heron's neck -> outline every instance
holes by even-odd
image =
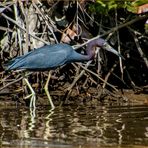
[[[86,50],[86,52],[88,56],[89,60],[94,58],[95,54],[95,47],[102,47],[104,45],[105,41],[105,40],[101,38],[97,38],[99,39],[96,39],[92,41],[89,43],[88,44]]]
[[[87,45],[86,50],[86,51],[88,58],[88,60],[90,60],[94,58],[95,54],[95,50],[96,42],[91,42]]]

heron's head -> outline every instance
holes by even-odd
[[[107,41],[101,38],[98,38],[89,42],[87,47],[86,50],[88,54],[88,55],[92,55],[92,49],[95,49],[92,47],[96,47],[97,46],[103,48],[103,49],[113,53],[118,56],[124,59],[124,58],[121,54],[108,44],[108,42],[105,42]]]
[[[124,59],[122,55],[116,50],[112,47],[105,41],[103,45],[102,44],[102,48],[110,52],[111,52],[116,55]]]

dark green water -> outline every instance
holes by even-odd
[[[112,148],[126,147],[143,148],[148,147],[148,106],[100,106],[96,107],[84,106],[79,107],[73,106],[61,107],[57,108],[53,111],[50,111],[47,106],[42,106],[36,108],[35,114],[32,114],[28,109],[12,107],[6,108],[0,108],[0,144],[1,148],[13,147],[18,148],[42,148],[46,147],[51,148],[95,148],[114,147]]]

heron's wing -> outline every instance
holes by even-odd
[[[11,65],[12,66],[8,68],[11,70],[12,69],[22,69],[39,70],[43,70],[52,69],[56,67],[60,66],[66,63],[66,61],[68,54],[66,50],[60,50],[56,51],[52,50],[47,50],[49,51],[40,52],[33,54],[31,54],[24,56],[16,61],[16,62]]]

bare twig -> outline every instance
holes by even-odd
[[[0,30],[5,31],[11,32],[12,34],[13,30],[12,29],[1,26],[0,25]]]
[[[98,79],[105,83],[117,92],[119,91],[115,88],[116,87],[111,84],[107,82],[104,81],[106,80],[104,80],[97,74],[86,68],[84,66],[80,65],[80,67],[84,68],[83,69],[97,77]]]
[[[42,13],[34,2],[32,2],[33,5],[40,15],[41,15],[45,22],[48,28],[52,34],[56,43],[58,43],[58,41],[53,31],[46,18]]]
[[[13,23],[14,24],[22,30],[26,32],[26,29],[22,27],[22,26],[17,23],[19,22],[17,22],[6,15],[7,14],[2,13],[1,15],[6,19]],[[40,38],[39,38],[36,36],[30,33],[29,34],[29,35],[38,40],[46,44],[50,44],[49,43]]]
[[[66,98],[65,102],[67,102],[68,98],[69,98],[72,91],[72,89],[79,79],[84,75],[85,71],[86,70],[82,70],[79,75],[76,76],[72,83],[67,89],[65,95],[66,93],[65,100]],[[87,68],[90,64],[92,61],[91,61],[87,62],[87,63],[85,67],[87,70]],[[81,66],[80,63],[79,65]]]
[[[18,43],[19,47],[19,48],[21,52],[20,56],[21,54],[22,56],[23,51],[22,53],[22,44],[21,33],[19,28],[17,28],[18,41],[19,45]],[[14,3],[13,7],[14,5],[14,10],[15,18],[16,22],[20,21],[18,19],[18,15],[17,6],[16,5],[18,4]]]
[[[11,82],[0,88],[0,91],[4,89],[5,88],[6,88],[11,85],[23,79],[25,77],[23,76]],[[28,73],[24,76],[28,76],[32,74],[32,72]]]
[[[105,77],[104,83],[102,87],[105,88],[106,85],[110,75],[111,75],[115,68],[116,68],[117,64],[116,62],[110,70]]]
[[[25,33],[26,37],[26,47],[27,53],[29,51],[28,46],[29,48],[29,31],[30,33],[29,28],[28,15],[28,8],[26,6],[26,9],[24,11],[25,20],[26,24],[26,35]],[[26,4],[27,6],[27,2],[26,0]],[[25,8],[23,7],[22,7],[23,9]]]
[[[130,29],[132,28],[128,27],[133,33],[132,34],[136,45],[139,53],[140,55],[143,59],[147,68],[148,68],[148,60],[144,54],[139,44],[138,39],[136,35],[136,32]]]
[[[90,39],[82,44],[78,46],[75,47],[75,49],[77,49],[83,47],[83,46],[88,44],[90,42],[100,37],[100,38],[105,36],[120,29],[124,27],[128,26],[136,22],[144,19],[148,17],[148,14],[145,14],[145,15],[137,17],[134,19],[130,21],[117,26],[118,27],[113,27],[113,28],[107,31],[101,35],[99,35],[91,39]]]
[[[117,92],[119,91],[111,84],[107,82],[107,79],[106,81],[104,80],[97,74],[88,69],[89,64],[90,66],[91,61],[90,61],[88,62],[87,63],[85,67],[78,63],[78,64],[82,69],[83,67],[83,69],[80,74],[76,77],[75,78],[71,85],[67,88],[67,90],[65,94],[66,94],[65,98],[65,102],[67,102],[68,98],[69,98],[72,91],[72,89],[78,80],[84,75],[85,71],[86,71],[92,74],[98,78],[100,80],[109,86]]]
[[[118,51],[120,55],[121,53],[121,48],[120,44],[119,31],[117,29],[116,33],[117,31],[117,35],[118,47]],[[119,57],[119,63],[120,65],[121,77],[123,81],[123,72],[122,59],[123,58]],[[118,10],[115,10],[115,17],[116,27],[118,27],[117,14],[118,16],[117,11]]]

